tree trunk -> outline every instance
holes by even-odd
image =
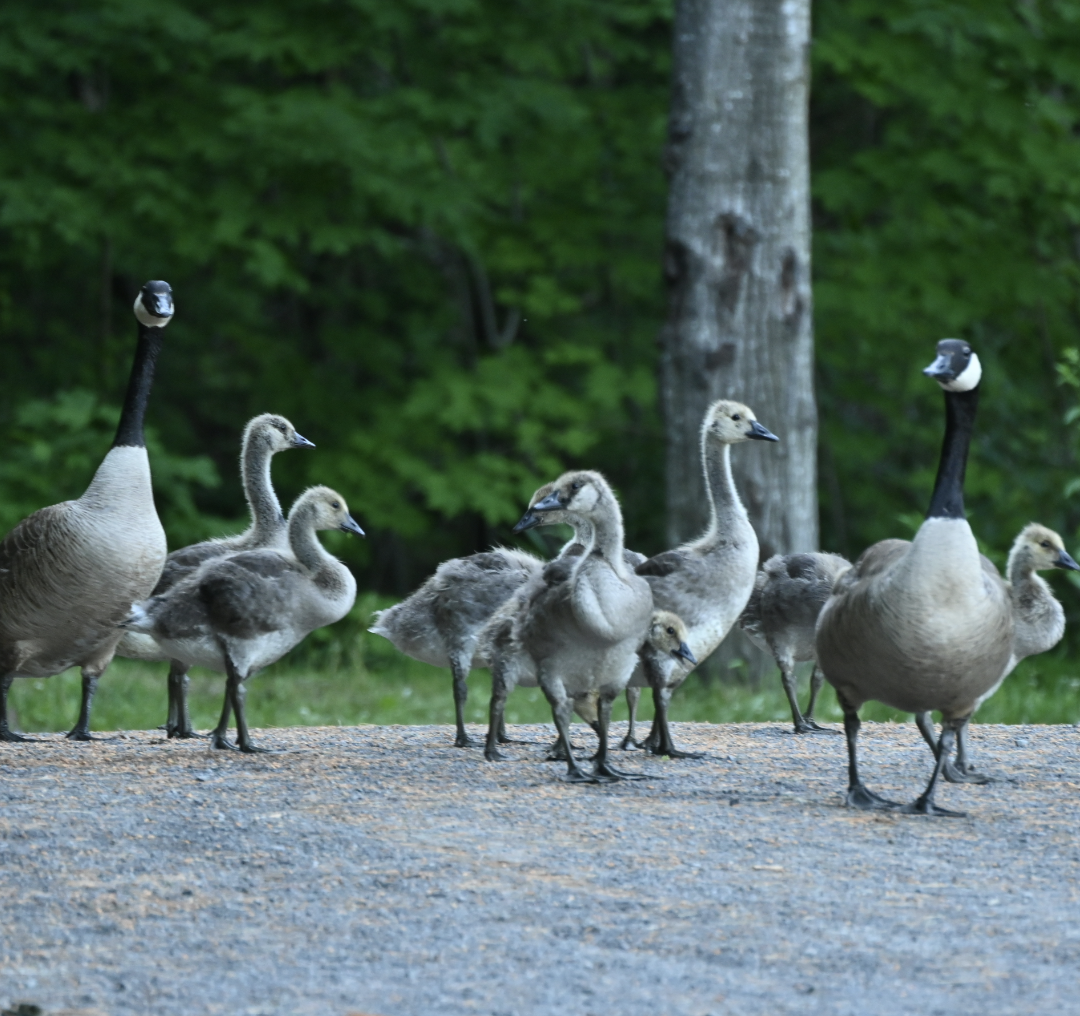
[[[677,0],[674,33],[674,76],[667,158],[670,181],[665,257],[670,309],[662,337],[661,395],[666,424],[668,537],[673,545],[693,537],[705,527],[707,510],[699,451],[699,429],[706,407],[718,397],[742,400],[781,440],[780,445],[748,444],[732,450],[735,482],[760,540],[761,555],[817,549],[816,442],[810,268],[808,129],[810,0]],[[748,640],[734,646],[730,636],[720,656],[747,658]]]

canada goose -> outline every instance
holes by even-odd
[[[1050,650],[1062,639],[1065,627],[1065,612],[1048,585],[1036,572],[1056,568],[1080,571],[1080,565],[1066,552],[1062,538],[1055,532],[1035,522],[1024,528],[1014,541],[1007,561],[1007,576],[1015,626],[1012,652],[1006,667],[996,684],[978,699],[976,708],[992,696],[1021,660]],[[989,783],[991,778],[975,771],[969,756],[970,723],[966,720],[957,731],[956,765],[948,757],[943,764],[942,774],[947,781],[957,783]],[[921,713],[916,718],[920,731],[936,754],[938,747],[930,713]]]
[[[168,555],[161,577],[150,595],[161,595],[208,560],[228,554],[265,547],[288,548],[288,526],[272,484],[270,467],[273,454],[293,448],[315,448],[314,443],[298,434],[289,419],[275,414],[263,414],[250,419],[243,431],[240,466],[242,483],[252,522],[245,531],[234,536],[208,540],[176,550]],[[187,704],[188,668],[181,660],[170,660],[168,684],[168,715],[165,727],[168,738],[188,738],[198,736],[192,727]],[[150,661],[163,661],[169,658],[149,636],[127,631],[116,649],[119,656]]]
[[[123,624],[126,629],[151,635],[171,659],[227,673],[224,708],[218,725],[210,736],[212,748],[233,748],[226,738],[231,711],[236,715],[238,748],[246,752],[260,751],[250,742],[244,712],[244,680],[277,660],[315,629],[335,622],[347,614],[356,599],[356,581],[348,568],[323,548],[315,532],[336,529],[364,536],[340,495],[323,485],[307,489],[295,502],[288,517],[288,549],[263,548],[210,559],[163,594],[135,605]]]
[[[772,556],[758,573],[753,591],[738,623],[755,644],[772,655],[780,669],[783,686],[791,708],[795,733],[838,732],[819,725],[813,720],[813,711],[824,677],[816,662],[811,675],[810,699],[805,715],[799,710],[794,663],[815,660],[814,634],[816,621],[838,578],[852,566],[841,556],[829,553],[800,553]]]
[[[67,736],[75,740],[90,740],[89,717],[97,681],[111,660],[122,633],[116,627],[135,601],[146,597],[159,578],[166,555],[166,538],[154,506],[149,465],[144,438],[144,418],[164,329],[174,314],[171,288],[162,280],[144,284],[134,304],[139,336],[116,437],[85,492],[78,499],[43,508],[21,521],[0,544],[0,741],[30,741],[8,729],[7,696],[14,677],[47,677],[78,665],[82,670],[82,696],[79,719]]]
[[[531,594],[531,584],[525,583],[496,610],[478,634],[473,666],[488,666],[492,674],[492,690],[489,708],[489,724],[485,747],[485,757],[489,762],[506,759],[498,750],[497,743],[509,743],[505,735],[505,704],[510,692],[517,686],[538,687],[536,665],[517,639],[522,613],[527,609]],[[557,557],[550,565],[562,570],[566,559],[582,555],[593,540],[592,522],[556,507],[542,512],[534,512],[533,506],[548,497],[556,487],[552,482],[539,487],[530,500],[528,509],[513,529],[515,535],[537,526],[560,524],[570,525],[574,531],[573,537],[561,549]],[[631,569],[646,560],[645,556],[624,547],[623,560]],[[561,741],[557,739],[550,755],[551,760],[563,760]]]
[[[1007,585],[981,555],[964,511],[963,486],[966,462],[977,406],[981,367],[977,356],[966,342],[949,338],[938,343],[936,360],[923,372],[937,381],[944,391],[946,427],[937,476],[928,513],[913,541],[887,540],[870,547],[840,579],[818,618],[816,637],[818,661],[836,692],[843,711],[849,758],[848,804],[865,810],[897,807],[869,790],[860,781],[857,764],[858,708],[871,698],[916,714],[940,709],[943,722],[936,763],[928,785],[919,799],[901,810],[933,815],[956,814],[934,805],[935,787],[960,729],[983,696],[997,684],[1010,659],[1014,637],[1014,615]]]
[[[636,573],[648,580],[655,605],[681,616],[689,631],[689,644],[697,660],[704,660],[717,648],[741,614],[754,587],[759,555],[758,540],[733,482],[730,463],[731,446],[747,440],[780,440],[759,423],[747,405],[722,399],[710,405],[701,427],[701,451],[710,516],[707,530],[696,540],[659,554],[637,566]],[[635,671],[627,693],[631,712],[631,727],[621,747],[638,746],[632,737],[637,701],[636,689],[648,683],[653,689],[655,716],[651,731],[643,746],[655,754],[681,758],[701,756],[675,749],[668,721],[668,705],[673,692],[694,668],[669,657],[661,668],[652,670],[652,681],[643,666]]]
[[[589,541],[584,553],[566,556],[546,566],[539,577],[530,581],[530,597],[519,618],[517,638],[526,657],[535,663],[539,683],[548,699],[567,761],[570,782],[591,782],[637,777],[617,771],[608,761],[608,729],[613,700],[626,686],[636,659],[636,651],[646,637],[652,606],[648,583],[633,573],[623,558],[623,523],[618,503],[606,480],[594,471],[571,471],[558,479],[552,493],[534,505],[532,512],[565,511],[592,524]],[[592,774],[585,773],[575,761],[569,735],[569,719],[575,709],[588,719],[595,708],[596,727],[600,742]]]
[[[465,730],[464,711],[468,693],[467,680],[471,670],[480,632],[497,608],[530,578],[538,574],[544,564],[539,559],[515,549],[496,548],[489,551],[443,562],[426,582],[406,600],[376,614],[369,631],[387,638],[398,650],[417,660],[451,670],[455,710],[457,748],[476,746]],[[507,739],[501,727],[497,734],[504,744]]]

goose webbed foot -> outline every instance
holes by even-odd
[[[632,773],[620,770],[613,766],[605,759],[597,759],[594,764],[593,771],[593,776],[600,780],[613,782],[620,781],[638,781],[651,778],[643,773]]]
[[[248,743],[237,746],[237,750],[243,753],[252,754],[277,754],[277,750],[260,747],[248,742]]]
[[[495,747],[492,746],[490,747],[485,747],[484,756],[487,761],[495,762],[496,761],[508,761],[512,759],[510,757],[502,753]]]
[[[41,739],[29,737],[13,732],[5,727],[0,730],[0,742],[11,743],[40,743]]]
[[[836,734],[842,733],[842,731],[829,727],[822,726],[815,721],[812,717],[804,716],[801,723],[796,723],[794,727],[794,733],[799,734],[823,733]]]
[[[469,748],[478,747],[478,745],[466,732],[461,732],[456,736],[454,744],[455,747],[464,748]]]
[[[975,771],[973,766],[954,764],[950,761],[946,761],[943,765],[941,774],[947,782],[962,784],[983,785],[999,781],[986,774]]]
[[[896,810],[904,814],[916,814],[931,817],[955,817],[959,818],[966,817],[966,813],[942,808],[934,803],[933,798],[924,793],[915,801],[907,805],[899,806]]]
[[[225,734],[216,730],[209,733],[209,748],[221,750],[231,750],[235,751],[240,750],[238,746],[229,741]]]
[[[635,739],[631,733],[627,733],[618,745],[618,749],[624,751],[639,750],[643,747],[642,743]]]
[[[504,732],[498,735],[497,742],[503,745],[513,744],[526,745],[535,744],[536,742],[532,740],[510,738]]]
[[[676,748],[672,739],[662,732],[654,741],[645,743],[645,749],[655,756],[664,756],[674,759],[697,759],[704,758],[705,754],[684,751]]]
[[[209,736],[200,733],[192,728],[170,728],[167,724],[165,727],[157,729],[164,729],[168,739],[192,739],[203,738]]]
[[[563,777],[563,781],[572,784],[596,784],[608,781],[597,776],[578,767],[574,767],[567,772]]]
[[[77,727],[67,733],[64,737],[68,740],[80,742],[101,742],[115,740],[115,738],[95,737],[90,734],[89,730]]]
[[[850,786],[846,796],[846,805],[862,810],[894,810],[901,807],[898,802],[891,801],[871,791],[862,784],[858,783]]]

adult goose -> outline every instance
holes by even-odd
[[[739,620],[740,627],[755,644],[772,655],[780,670],[782,683],[791,709],[795,733],[835,732],[817,724],[813,718],[814,707],[825,677],[816,662],[814,638],[816,621],[838,578],[852,566],[841,556],[829,553],[799,553],[772,556],[759,571],[752,594]],[[796,662],[815,661],[810,680],[810,699],[805,713],[800,711],[797,694]]]
[[[245,681],[253,674],[278,660],[314,629],[334,623],[348,613],[355,601],[356,583],[348,567],[324,550],[315,532],[336,529],[362,536],[363,531],[350,515],[344,499],[328,487],[311,487],[296,500],[288,518],[288,549],[264,548],[211,559],[163,594],[135,605],[124,622],[125,629],[150,635],[172,659],[224,672],[227,677],[222,719],[211,735],[212,748],[233,748],[226,738],[231,713],[235,713],[238,749],[245,752],[261,751],[251,743],[244,712]]]
[[[240,465],[242,483],[251,519],[250,527],[235,536],[208,540],[176,550],[168,555],[162,574],[151,595],[161,595],[210,559],[262,547],[288,548],[287,524],[271,480],[271,458],[279,452],[296,448],[315,448],[314,444],[299,434],[289,420],[277,414],[263,414],[250,419],[243,431]],[[187,699],[189,667],[179,659],[170,661],[168,684],[168,714],[165,728],[168,738],[187,738],[198,736],[191,725]],[[126,631],[117,649],[119,656],[150,661],[163,661],[169,658],[150,636]]]
[[[681,616],[689,631],[689,644],[696,660],[704,660],[713,652],[739,618],[753,590],[759,557],[758,540],[733,482],[730,458],[732,446],[750,440],[776,441],[780,439],[759,423],[750,408],[735,401],[721,400],[710,405],[701,427],[701,451],[710,521],[704,533],[694,541],[661,553],[638,565],[635,572],[649,583],[655,605]],[[677,758],[699,756],[678,750],[673,742],[667,717],[671,696],[694,668],[687,662],[669,658],[650,675],[643,666],[634,673],[628,691],[632,725],[621,747],[637,746],[632,736],[639,688],[646,685],[652,687],[655,710],[654,724],[643,746],[655,754]]]
[[[533,556],[514,549],[497,548],[444,562],[418,590],[401,603],[375,614],[370,631],[386,638],[401,652],[422,662],[450,669],[453,683],[457,747],[475,747],[465,728],[465,708],[468,693],[467,680],[472,668],[480,632],[498,608],[525,582],[540,572],[544,564]],[[501,727],[497,735],[504,744],[507,739]]]
[[[1059,534],[1037,523],[1031,523],[1024,528],[1014,541],[1007,561],[1007,578],[1015,625],[1012,651],[1006,668],[998,680],[976,703],[976,708],[992,696],[1021,660],[1052,649],[1062,638],[1065,628],[1064,610],[1047,583],[1036,573],[1040,570],[1061,569],[1080,570],[1080,565],[1069,555]],[[942,774],[950,783],[987,783],[993,781],[986,775],[976,771],[970,760],[969,722],[964,722],[957,732],[956,763],[947,757],[943,763]],[[936,754],[938,749],[931,714],[923,713],[916,717],[919,729]]]
[[[76,740],[90,740],[90,711],[98,679],[111,661],[122,632],[116,627],[135,601],[144,598],[158,581],[166,555],[166,538],[154,506],[143,422],[165,327],[174,314],[171,288],[161,280],[144,285],[134,304],[139,336],[116,437],[85,492],[77,499],[41,509],[19,523],[0,543],[0,740],[11,742],[31,740],[9,730],[7,719],[7,696],[14,677],[47,677],[78,665],[82,672],[82,698],[78,721],[67,737]]]
[[[606,480],[594,471],[574,471],[561,476],[550,495],[533,505],[532,512],[565,511],[591,524],[590,541],[583,554],[569,555],[546,566],[540,576],[530,582],[530,594],[520,617],[517,639],[526,657],[535,662],[538,681],[549,702],[567,760],[569,782],[595,782],[628,778],[609,763],[608,730],[613,699],[623,691],[634,667],[636,652],[645,638],[653,608],[648,584],[625,564],[622,516],[617,500]],[[574,709],[587,718],[594,709],[600,743],[591,775],[580,768],[574,757],[569,734],[569,722]]]
[[[948,338],[938,343],[936,360],[924,372],[944,389],[946,428],[937,476],[927,516],[912,542],[889,540],[871,546],[839,581],[819,617],[816,630],[818,661],[836,692],[843,712],[849,759],[848,804],[865,810],[898,807],[867,789],[860,779],[857,762],[858,708],[873,699],[916,714],[940,709],[943,722],[937,761],[926,789],[916,801],[900,810],[931,815],[957,814],[938,807],[933,797],[945,761],[951,754],[957,734],[982,698],[998,683],[1010,660],[1014,639],[1014,613],[1007,585],[981,555],[964,511],[963,482],[977,405],[982,366],[967,342]]]

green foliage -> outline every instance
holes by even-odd
[[[5,532],[39,507],[80,496],[110,445],[119,420],[120,408],[103,404],[93,393],[83,390],[63,392],[50,399],[33,399],[20,406],[4,436],[4,455],[0,462],[0,532]],[[183,457],[168,453],[154,428],[147,432],[148,452],[151,458],[156,502],[163,521],[180,540],[191,542],[216,533],[222,528],[220,521],[198,513],[194,499],[195,490],[216,487],[220,481],[214,464],[207,456]]]
[[[823,436],[823,525],[828,545],[855,553],[875,539],[904,533],[897,516],[926,510],[941,433],[940,398],[918,373],[939,337],[962,336],[976,345],[984,365],[983,399],[968,474],[967,501],[974,527],[1000,564],[1019,527],[1034,518],[1073,536],[1080,513],[1060,495],[1066,477],[1076,473],[1075,446],[1063,438],[1064,393],[1055,384],[1054,364],[1065,344],[1076,342],[1080,218],[1080,4],[1068,0],[1035,4],[987,3],[977,0],[901,0],[885,5],[867,0],[827,0],[816,5],[814,129],[815,291]]]
[[[319,447],[311,456],[284,456],[274,469],[287,501],[307,481],[340,487],[373,539],[348,551],[367,581],[404,591],[439,559],[504,537],[534,487],[572,462],[602,460],[641,507],[632,526],[639,543],[655,543],[661,529],[660,463],[635,459],[659,445],[653,382],[654,339],[661,318],[660,261],[664,191],[659,155],[666,121],[668,4],[659,0],[556,0],[544,5],[428,0],[235,4],[117,0],[45,8],[17,0],[0,11],[0,268],[0,384],[8,404],[80,385],[117,400],[131,350],[129,306],[143,279],[165,277],[175,289],[178,313],[169,330],[150,413],[177,454],[211,454],[226,482],[195,492],[198,507],[213,516],[236,517],[241,507],[233,462],[244,418],[266,409],[286,413]]]

